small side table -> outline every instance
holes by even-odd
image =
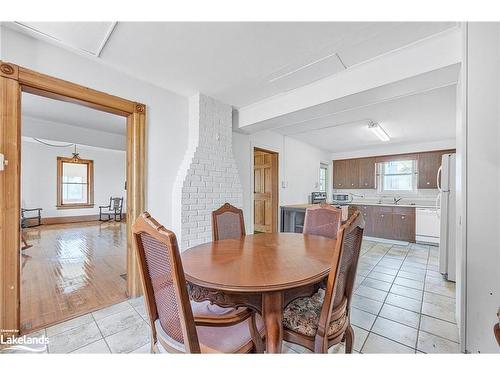
[[[36,227],[41,225],[41,214],[42,208],[38,208],[26,209],[22,208],[21,211],[21,228],[27,228]],[[36,224],[28,225],[28,221],[32,219],[37,219],[37,223]],[[26,216],[26,213],[37,213],[34,215]]]

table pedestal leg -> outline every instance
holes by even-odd
[[[262,305],[263,317],[266,329],[266,353],[282,353],[282,348],[283,330],[282,326],[283,304],[283,296],[281,292],[272,292],[270,293],[264,293],[262,299]]]

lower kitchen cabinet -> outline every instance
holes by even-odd
[[[415,242],[415,208],[409,207],[378,206],[366,205],[366,206],[360,205],[354,208],[359,210],[363,216],[365,221],[365,229],[364,234],[367,236],[404,241],[411,242]]]

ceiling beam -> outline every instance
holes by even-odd
[[[352,95],[407,79],[453,65],[461,62],[461,30],[457,27],[441,33],[419,41],[366,62],[351,67],[330,77],[296,89],[266,99],[248,106],[243,107],[238,110],[238,129],[246,131],[254,131],[279,127],[282,122],[273,120],[293,113],[295,122],[304,121],[316,116],[318,111],[325,110],[324,106],[333,101]],[[313,106],[315,110],[305,111]]]

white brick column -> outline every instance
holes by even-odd
[[[243,191],[232,149],[232,107],[200,94],[190,97],[189,106],[189,139],[188,150],[176,179],[173,197],[173,216],[174,230],[178,237],[181,251],[193,246],[211,241],[211,212],[227,202],[241,208],[243,204]]]

